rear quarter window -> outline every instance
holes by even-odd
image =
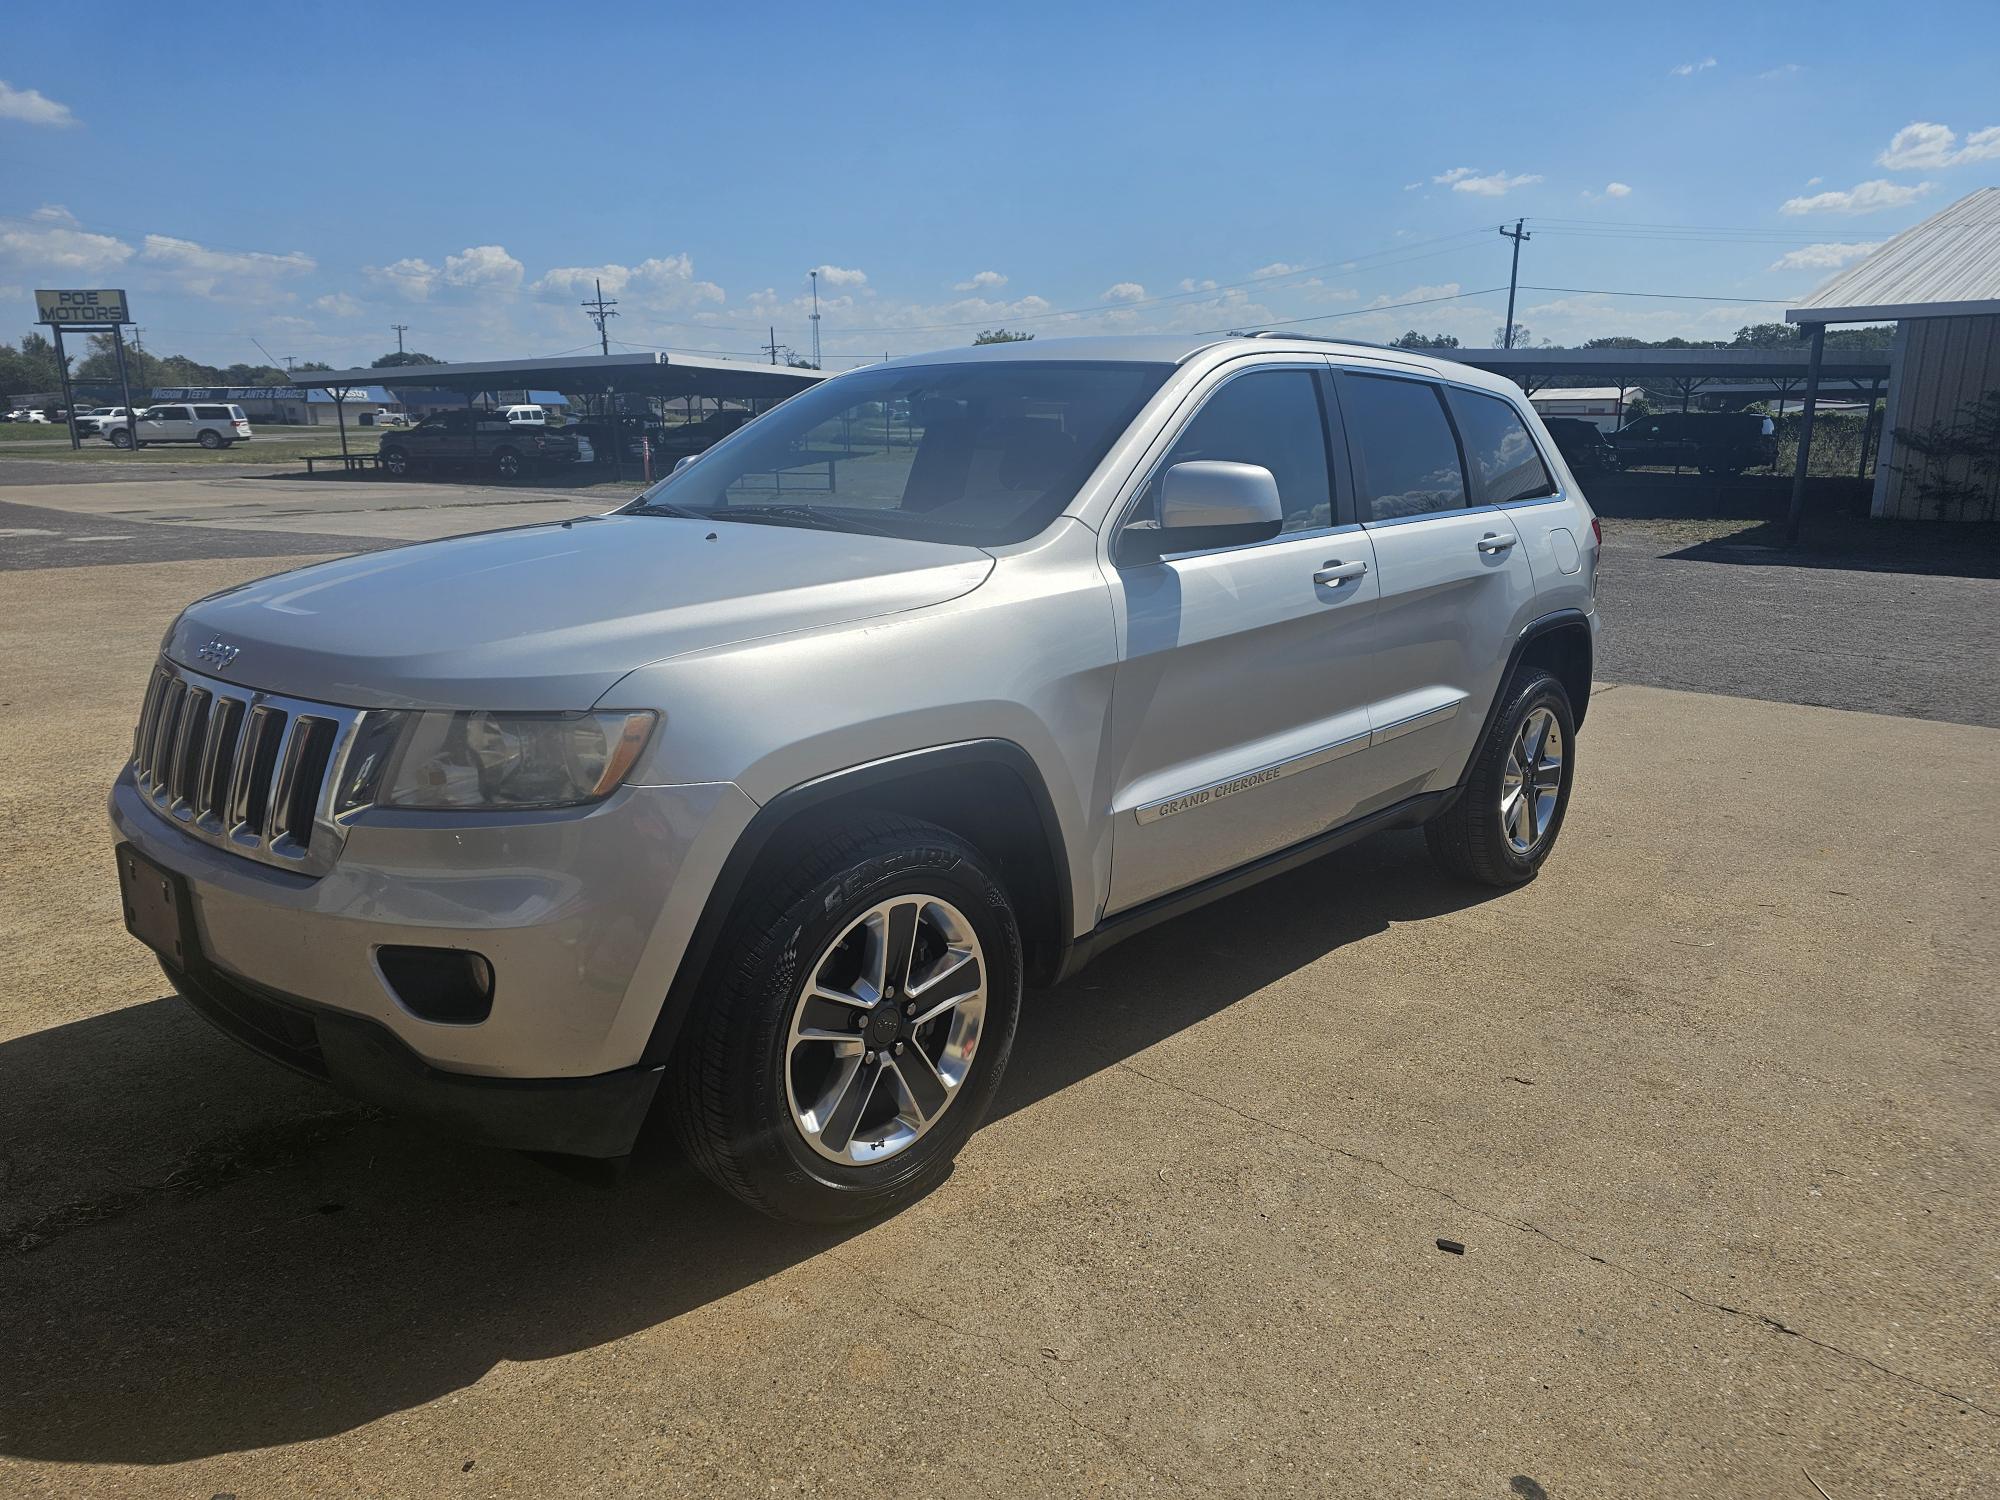
[[[222,406],[199,406],[194,409],[197,418],[208,420],[228,420],[232,417],[230,408]]]
[[[1555,495],[1557,488],[1518,409],[1501,398],[1456,387],[1447,387],[1447,398],[1455,419],[1477,498],[1488,505]]]

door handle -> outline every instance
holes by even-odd
[[[1330,585],[1336,587],[1365,575],[1368,569],[1367,563],[1361,560],[1342,562],[1338,560],[1330,560],[1326,565],[1314,573],[1313,580],[1316,585]]]
[[[1518,538],[1489,533],[1478,540],[1477,549],[1482,554],[1496,555],[1505,553],[1515,546]]]

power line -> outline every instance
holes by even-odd
[[[1274,328],[1360,316],[1410,307],[1460,301],[1505,291],[1504,285],[1477,290],[1387,303],[1373,304],[1367,307],[1307,317],[1258,323],[1259,328]],[[1223,335],[1241,331],[1234,327],[1190,331],[1190,336]]]
[[[1694,300],[1716,302],[1742,302],[1786,306],[1795,305],[1798,298],[1762,298],[1742,296],[1725,296],[1698,294],[1684,294],[1547,286],[1523,285],[1521,289],[1577,294],[1629,297],[1666,300]]]

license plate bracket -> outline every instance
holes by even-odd
[[[116,851],[122,906],[128,932],[180,969],[190,968],[194,950],[192,910],[184,878],[159,866],[129,844],[120,844]]]

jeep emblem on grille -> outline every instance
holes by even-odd
[[[198,658],[219,668],[225,668],[231,664],[240,653],[240,648],[225,643],[219,639],[212,638],[197,649]]]

